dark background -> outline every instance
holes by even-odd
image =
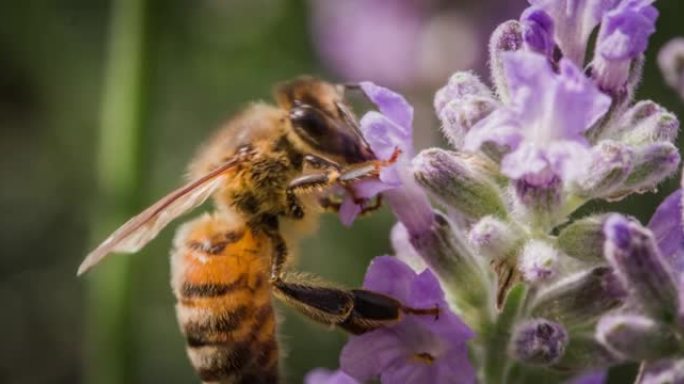
[[[422,29],[416,40],[375,42],[377,49],[354,50],[361,43],[358,32],[336,40],[327,40],[323,15],[331,12],[350,25],[372,26],[406,22],[378,11],[385,0],[366,0],[366,6],[338,10],[328,1],[264,0],[145,0],[96,1],[90,0],[5,0],[0,15],[0,317],[0,383],[185,383],[197,381],[185,356],[183,339],[178,332],[168,280],[168,254],[174,225],[137,256],[119,256],[84,278],[75,278],[75,270],[85,253],[126,217],[180,184],[188,160],[216,126],[251,100],[269,99],[271,84],[306,72],[335,80],[373,79],[404,92],[419,112],[415,130],[419,148],[441,143],[431,111],[432,93],[454,70],[471,68],[486,78],[486,37],[496,24],[519,15],[525,1],[401,1],[405,14],[421,14],[415,21]],[[303,242],[299,268],[348,285],[359,285],[369,258],[390,252],[388,235],[393,219],[386,209],[374,216],[357,222],[353,229],[343,228],[334,216],[323,218],[319,234]],[[282,341],[288,351],[283,362],[290,382],[297,383],[308,370],[320,366],[335,368],[344,335],[324,329],[283,308]],[[664,84],[654,62],[656,52],[669,38],[684,34],[684,4],[676,0],[659,0],[661,15],[648,55],[648,62],[639,98],[651,98],[684,117],[684,104]],[[139,144],[131,155],[129,185],[109,188],[106,161],[102,159],[103,138],[116,136],[119,119],[126,120],[126,110],[107,107],[106,84],[130,95],[134,103],[131,126]],[[140,77],[127,83],[125,74],[110,79],[113,66],[110,27],[114,9],[129,9],[142,8],[141,30],[124,10],[119,33],[138,34]],[[627,199],[616,206],[647,220],[660,198],[677,186],[674,178],[657,193]],[[366,69],[340,62],[337,51],[343,52],[348,61],[369,63]],[[607,209],[596,205],[586,210]]]

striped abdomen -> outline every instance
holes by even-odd
[[[172,285],[177,301],[176,309],[181,329],[186,338],[188,355],[203,383],[278,383],[278,350],[275,317],[271,300],[271,291],[268,277],[270,254],[270,243],[266,238],[256,235],[238,220],[217,214],[213,216],[206,215],[183,226],[176,235],[175,246],[172,256]]]

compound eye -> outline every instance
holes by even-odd
[[[368,154],[363,151],[362,143],[358,139],[354,132],[342,122],[334,119],[321,110],[305,104],[301,104],[293,107],[290,111],[290,119],[295,132],[304,141],[318,151],[325,154],[335,157],[341,157],[346,163],[354,163],[370,159]]]
[[[327,118],[323,113],[309,106],[301,105],[291,109],[290,114],[290,119],[295,130],[302,138],[310,144],[316,146],[321,144],[321,139],[330,134],[334,134],[334,130],[330,130],[329,126],[332,122],[331,119]]]

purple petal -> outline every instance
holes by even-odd
[[[655,212],[648,224],[648,228],[652,231],[661,253],[673,266],[676,271],[680,273],[684,273],[684,229],[682,219],[682,190],[679,189],[667,197],[660,205]]]
[[[406,305],[416,308],[429,308],[441,304],[444,300],[444,294],[438,280],[431,270],[427,269],[419,274],[412,282],[408,299],[405,304]]]
[[[362,207],[355,202],[351,196],[346,196],[343,201],[338,214],[341,222],[343,225],[348,227],[351,226],[356,218],[361,213]]]
[[[352,336],[342,350],[340,356],[340,365],[342,370],[359,381],[364,382],[376,377],[387,367],[394,363],[402,360],[405,356],[405,349],[402,344],[402,340],[396,337],[393,333],[386,329],[380,329],[358,336]]]
[[[410,297],[411,283],[417,274],[409,267],[395,257],[387,256],[381,256],[373,259],[366,273],[363,286],[364,288],[391,296],[401,301],[406,301]]]
[[[307,373],[304,379],[304,384],[359,384],[356,380],[344,372],[340,370],[334,371],[323,368],[317,368]]]
[[[413,108],[406,100],[403,96],[388,89],[366,81],[359,84],[366,95],[378,108],[385,116],[401,127],[407,130],[410,135],[413,118]]]
[[[499,108],[477,123],[471,129],[466,135],[464,141],[464,149],[471,151],[477,151],[484,143],[494,143],[503,147],[514,148],[518,146],[522,139],[522,131],[513,113],[507,109]]]
[[[549,160],[547,159],[543,150],[531,144],[525,143],[513,152],[507,155],[502,159],[501,168],[503,174],[513,179],[520,179],[527,176],[529,183],[535,186],[541,186],[551,181],[555,175],[551,167]]]
[[[511,96],[522,126],[526,128],[527,138],[544,145],[551,139],[567,139],[583,141],[582,134],[601,118],[608,110],[612,100],[602,93],[598,89],[582,72],[578,67],[568,60],[561,60],[558,74],[554,73],[550,65],[544,56],[526,52],[516,52],[506,55],[504,64],[511,91]]]
[[[375,111],[372,111],[365,114],[360,121],[360,126],[364,137],[377,157],[385,160],[391,158],[397,148],[401,149],[406,156],[412,156],[412,140],[410,128],[406,128],[399,125],[385,116]]]
[[[655,22],[659,12],[652,6],[653,0],[624,0],[614,9],[606,13],[603,19],[597,42],[597,52],[607,60],[627,60],[632,59],[646,50],[650,35],[655,32]]]
[[[363,181],[355,184],[353,188],[355,196],[361,199],[370,199],[383,192],[393,188],[399,185],[399,183],[395,182],[388,177],[386,181],[381,178],[381,180],[374,180],[372,179]],[[380,175],[382,176],[382,170]]]
[[[552,18],[542,9],[533,6],[526,9],[521,16],[521,22],[523,29],[523,36],[525,44],[528,48],[551,59],[555,45],[553,38],[554,34],[554,24]]]
[[[410,242],[410,237],[407,229],[401,222],[397,222],[393,227],[391,231],[391,242],[395,255],[399,260],[408,265],[416,272],[419,273],[425,270],[427,266],[421,256],[417,252]]]
[[[402,187],[386,191],[384,195],[388,203],[397,218],[406,228],[411,236],[415,236],[429,231],[434,222],[434,213],[429,200],[426,194],[420,187],[415,180],[408,166],[396,166],[397,173],[396,175],[401,182]]]

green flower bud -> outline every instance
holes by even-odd
[[[603,253],[605,238],[603,227],[606,219],[606,215],[598,215],[581,219],[574,222],[561,230],[557,239],[558,246],[563,253],[577,259],[589,262],[600,262],[604,260]]]
[[[476,219],[489,215],[500,217],[506,217],[506,210],[501,191],[495,183],[494,178],[496,166],[489,160],[476,155],[467,155],[433,148],[423,151],[413,159],[413,170],[417,182],[426,189],[442,203],[456,210],[467,218]]]

